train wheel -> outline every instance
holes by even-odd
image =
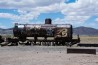
[[[31,42],[28,42],[24,45],[30,45],[31,47]]]
[[[70,48],[72,46],[72,42],[69,42],[68,45]]]
[[[56,46],[56,42],[53,42],[53,46]]]
[[[58,46],[59,46],[60,42],[55,42],[55,45]]]
[[[73,46],[72,45],[72,42],[65,42],[65,45],[69,47]]]
[[[65,46],[65,41],[62,41],[61,45],[62,43],[62,46]]]
[[[20,45],[24,45],[28,42],[26,40],[25,42],[19,41],[18,43],[19,47]]]
[[[18,42],[14,44],[16,45],[14,46],[18,46]]]

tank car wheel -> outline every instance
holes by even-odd
[[[8,46],[15,46],[16,44],[11,42],[6,45]]]
[[[19,46],[24,45],[28,42],[24,41],[26,42],[19,41],[18,44]]]
[[[51,46],[51,43],[49,42],[47,42],[47,46]]]
[[[54,42],[53,41],[52,46],[56,46],[56,42]]]
[[[72,46],[72,42],[69,42],[68,45],[70,48]]]
[[[58,46],[60,45],[60,42],[55,42],[55,45]]]
[[[31,47],[31,42],[28,42],[24,45],[30,45]]]
[[[8,46],[18,46],[18,43],[10,43],[12,44]]]
[[[62,46],[65,46],[66,42],[64,41],[62,41]]]
[[[18,43],[15,43],[15,46],[18,46]]]
[[[65,45],[69,47],[73,46],[72,45],[72,42],[66,42],[66,44]]]

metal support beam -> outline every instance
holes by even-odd
[[[80,48],[67,48],[67,53],[74,53],[87,54],[96,54],[96,49],[86,49],[82,48],[84,49]]]
[[[81,43],[79,44],[78,45],[78,46],[83,47],[98,47],[98,44],[85,44]]]

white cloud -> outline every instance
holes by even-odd
[[[98,23],[98,19],[97,17],[95,21],[97,21]]]
[[[56,23],[61,22],[61,24],[65,23],[69,24],[67,23],[72,24],[81,24],[85,22],[86,20],[90,18],[90,16],[64,16],[66,17],[62,19],[58,18],[54,20],[55,22]]]
[[[7,18],[13,20],[13,22],[23,23],[27,23],[31,21],[29,20],[33,20],[31,19],[37,16],[34,15],[30,15],[30,14],[34,14],[32,13],[28,14],[24,16],[25,15],[20,15],[20,16],[8,13],[0,13],[0,18]],[[37,15],[38,14],[34,13],[35,14]]]
[[[8,13],[0,13],[0,18],[7,18],[12,20],[16,20],[20,18],[16,15]]]
[[[30,20],[35,19],[41,14],[39,13],[47,13],[52,12],[56,12],[60,11],[60,3],[64,3],[65,0],[42,0],[44,1],[38,0],[9,0],[11,1],[7,0],[0,0],[0,8],[13,9],[17,9],[17,10],[20,15],[19,16],[17,15],[10,14],[6,13],[4,14],[3,12],[4,16],[1,15],[1,17],[3,17],[8,18],[6,17],[13,19],[15,23],[16,22],[21,22],[19,23],[23,22],[27,22],[26,23],[30,22]]]
[[[66,15],[76,15],[87,16],[98,15],[98,7],[97,9],[98,4],[98,0],[84,0],[86,1],[82,0],[79,0],[74,3],[66,4],[65,3],[61,4],[61,7],[62,11],[61,12]]]
[[[54,21],[62,21],[62,23],[69,23],[73,24],[77,25],[75,24],[80,25],[84,23],[90,18],[94,16],[98,16],[98,0],[84,0],[86,1],[82,0],[78,0],[74,3],[68,3],[70,4],[62,3],[60,5],[61,13],[64,14],[65,17],[62,19],[59,18]]]
[[[26,22],[27,24],[30,20],[35,19],[41,14],[39,13],[43,13],[56,12],[62,12],[60,13],[64,14],[64,19],[61,19],[58,17],[59,18],[54,21],[62,21],[59,23],[66,23],[79,24],[83,23],[87,20],[92,16],[98,16],[98,6],[97,8],[98,4],[98,0],[84,0],[86,1],[82,0],[78,0],[74,3],[68,3],[70,4],[63,3],[66,1],[64,0],[9,0],[11,1],[7,0],[0,0],[0,8],[17,9],[20,15],[15,15],[6,13],[4,14],[5,13],[2,14],[1,12],[0,17],[10,18],[14,20],[14,22],[23,22],[21,23]]]
[[[13,9],[18,8],[33,8],[38,7],[42,6],[40,7],[44,6],[48,6],[52,4],[63,2],[66,0],[42,0],[44,1],[40,0],[9,0],[11,1],[7,0],[1,0],[0,3],[0,7],[3,8],[15,8]]]
[[[0,24],[0,28],[6,29],[8,27],[1,25]]]
[[[0,18],[12,18],[17,17],[15,15],[7,13],[0,13]]]
[[[88,18],[89,20],[90,16],[81,16],[77,15],[79,16],[66,16],[65,19],[67,22],[78,23],[84,23]]]

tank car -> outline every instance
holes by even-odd
[[[36,44],[44,45],[42,44],[48,45],[46,44],[51,45],[66,45],[71,46],[72,45],[80,42],[80,40],[79,35],[77,39],[73,39],[73,29],[71,24],[52,24],[52,20],[50,18],[46,18],[48,19],[45,19],[45,24],[21,24],[15,23],[15,25],[13,29],[13,33],[14,37],[15,37],[19,40],[20,44],[19,42],[20,45],[21,43],[24,44],[30,44],[30,45],[32,44],[35,45],[33,44],[38,45]],[[28,39],[28,36],[30,38],[31,36],[32,39]],[[40,38],[45,38],[43,39],[38,39]],[[48,39],[48,38],[52,38],[53,39]]]

